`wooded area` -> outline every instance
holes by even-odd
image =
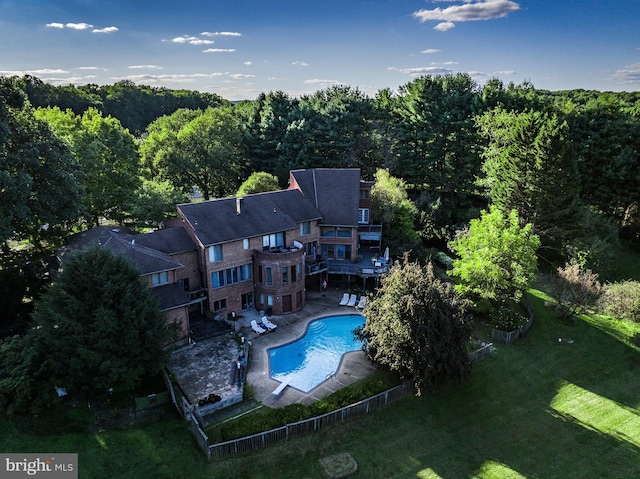
[[[594,271],[606,272],[607,255],[620,238],[637,238],[640,233],[638,206],[640,195],[640,92],[540,91],[528,83],[506,85],[495,79],[479,86],[468,74],[418,77],[395,91],[384,89],[369,97],[353,87],[337,86],[296,98],[279,91],[260,94],[256,100],[234,104],[214,94],[141,86],[125,81],[112,85],[52,86],[32,77],[0,77],[0,240],[4,251],[0,282],[3,309],[23,318],[40,282],[46,280],[46,257],[66,234],[105,220],[153,228],[175,212],[175,204],[186,200],[195,186],[207,199],[233,194],[254,171],[274,175],[285,188],[290,169],[314,167],[360,167],[363,179],[376,180],[380,193],[390,184],[405,190],[405,199],[387,194],[373,213],[386,224],[385,239],[396,253],[409,249],[423,258],[434,248],[445,251],[458,234],[492,202],[507,216],[513,208],[541,239],[540,256],[553,263],[576,257]],[[382,218],[393,207],[396,214]]]

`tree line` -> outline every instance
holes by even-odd
[[[396,253],[432,246],[444,249],[491,203],[506,215],[515,208],[523,224],[530,224],[542,242],[541,253],[545,259],[580,258],[595,269],[606,267],[607,253],[619,238],[639,235],[638,202],[640,195],[640,93],[619,93],[576,90],[557,92],[538,90],[528,83],[506,85],[494,78],[481,87],[467,74],[418,77],[393,91],[384,88],[371,97],[350,86],[335,86],[296,98],[279,91],[260,94],[257,99],[233,104],[213,94],[139,86],[127,81],[108,86],[51,86],[33,77],[0,77],[0,210],[0,236],[5,262],[34,263],[9,255],[11,241],[53,245],[71,231],[106,220],[154,227],[175,212],[175,204],[187,200],[194,187],[207,199],[234,194],[251,174],[259,171],[277,177],[280,187],[286,186],[289,169],[312,167],[359,167],[364,179],[377,180],[379,196],[374,215],[385,227],[385,239]],[[392,195],[394,181],[405,196]],[[2,274],[14,271],[4,263]]]

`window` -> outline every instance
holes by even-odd
[[[259,283],[263,283],[263,268],[262,266],[258,266],[258,281]]]
[[[247,250],[250,249],[250,240],[248,238],[244,238],[246,239],[243,239],[243,249]]]
[[[305,236],[310,234],[310,222],[304,222],[300,224],[300,232],[301,236]]]
[[[268,295],[267,298],[267,306],[273,306],[273,297],[272,295]]]
[[[302,276],[302,263],[299,263],[297,266],[297,276],[298,280],[301,280]]]
[[[212,273],[212,288],[217,288],[225,286],[225,278],[224,271],[218,271]]]
[[[296,273],[296,267],[297,266],[293,265],[291,267],[291,278],[292,282],[295,282],[297,278]]]
[[[334,253],[335,245],[321,245],[321,253],[324,258],[331,259],[335,259],[334,257]]]
[[[369,199],[369,195],[370,191],[369,189],[360,189],[360,199]]]
[[[351,259],[351,246],[349,245],[336,245],[336,249],[335,253],[336,255],[336,259]]]
[[[259,296],[259,306],[262,307],[264,306],[265,302],[264,294],[262,292]]]
[[[211,276],[212,280],[211,283],[213,289],[238,283],[239,282],[250,280],[252,276],[251,264],[247,264],[241,266],[230,268],[220,271],[213,272]]]
[[[335,228],[331,227],[321,227],[321,236],[324,237],[331,237],[331,238],[335,237]]]
[[[215,262],[222,261],[223,258],[222,253],[222,245],[214,245],[209,248],[209,256],[210,262]]]
[[[218,312],[226,309],[226,298],[224,299],[218,300],[213,302],[213,308],[214,312]]]
[[[284,266],[286,267],[282,267],[282,280],[283,284],[288,284],[289,280],[288,279],[288,267]]]
[[[152,282],[153,286],[157,286],[161,285],[166,284],[169,282],[168,271],[163,271],[165,272],[155,273],[152,276]]]
[[[189,278],[185,278],[178,280],[177,283],[181,284],[185,292],[190,290],[189,283]]]
[[[242,306],[243,310],[246,310],[251,308],[254,306],[253,301],[253,294],[254,293],[250,292],[241,295]]]
[[[272,285],[272,268],[270,267],[266,267],[266,284],[268,285]]]
[[[273,248],[284,247],[284,235],[281,231],[280,233],[275,233],[263,236],[263,250],[267,250]]]
[[[245,281],[251,279],[252,275],[251,270],[251,265],[249,264],[245,264],[247,265],[243,265],[239,268],[240,270],[240,281]]]
[[[359,208],[359,216],[358,223],[361,224],[368,224],[369,222],[369,209],[367,208]]]
[[[337,233],[337,237],[342,238],[351,238],[352,236],[352,230],[349,228],[338,228]]]

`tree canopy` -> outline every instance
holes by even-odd
[[[145,377],[158,373],[169,357],[164,347],[173,337],[165,315],[160,311],[158,300],[141,280],[139,271],[122,256],[114,256],[108,249],[97,247],[73,254],[65,260],[62,271],[50,287],[37,302],[33,318],[34,325],[24,337],[16,336],[0,343],[0,362],[5,366],[0,377],[0,404],[11,411],[41,410],[56,404],[56,387],[65,388],[72,397],[90,398],[102,395],[111,390],[118,393],[133,391]]]
[[[456,293],[452,284],[443,282],[436,277],[431,263],[423,266],[416,262],[410,262],[406,254],[403,261],[393,264],[389,274],[383,277],[379,294],[368,301],[363,314],[367,318],[362,335],[367,339],[368,354],[373,360],[413,380],[419,392],[425,387],[440,382],[465,377],[470,373],[471,365],[466,348],[472,329],[471,321],[467,313],[467,303]]]
[[[68,147],[51,131],[46,123],[37,119],[34,112],[21,91],[8,84],[0,84],[0,242],[4,242],[11,238],[28,239],[36,242],[60,232],[62,227],[74,222],[80,216],[81,172]]]
[[[459,256],[453,263],[452,275],[460,278],[461,282],[457,287],[460,292],[495,302],[503,302],[510,299],[519,300],[534,279],[537,266],[536,252],[540,245],[539,237],[532,234],[531,223],[522,227],[516,210],[511,210],[506,217],[496,206],[491,206],[488,212],[482,211],[480,219],[471,220],[467,233],[452,243],[451,247]]]

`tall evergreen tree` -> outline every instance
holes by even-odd
[[[491,200],[505,215],[515,208],[523,223],[533,224],[534,232],[549,241],[562,240],[574,234],[579,227],[576,222],[579,205],[579,179],[575,156],[567,137],[568,125],[557,114],[544,111],[508,112],[499,108],[486,113],[477,120],[478,127],[488,140],[488,145],[483,154],[485,160],[483,166],[486,177],[485,181]]]
[[[71,396],[90,399],[112,390],[117,393],[131,393],[147,377],[158,373],[168,360],[168,352],[163,348],[173,337],[165,316],[160,310],[157,300],[142,281],[136,268],[123,257],[114,255],[107,249],[98,247],[74,254],[66,259],[62,271],[36,305],[33,316],[34,326],[24,338],[15,337],[0,344],[0,363],[5,365],[0,380],[0,403],[5,411],[43,411],[56,404],[56,387],[65,388]]]

